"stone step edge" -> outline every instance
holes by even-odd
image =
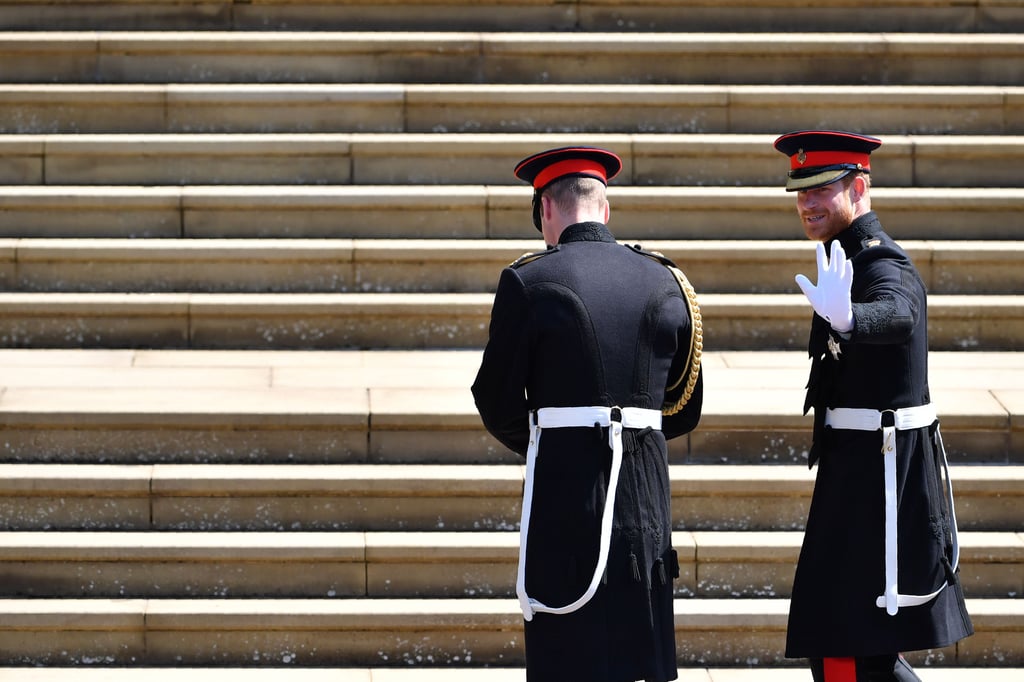
[[[255,349],[414,348],[470,348],[483,346],[494,296],[488,293],[67,293],[0,292],[0,309],[7,346],[77,348],[85,337],[91,346],[120,347]],[[770,294],[703,294],[699,300],[706,329],[721,324],[719,339],[704,339],[709,350],[793,349],[805,346],[808,311],[805,297],[796,293]],[[932,347],[938,350],[972,349],[1011,352],[1019,347],[1020,334],[1014,332],[1024,321],[1024,294],[936,294],[929,298]]]
[[[718,133],[596,133],[315,133],[111,133],[71,134],[67,133],[9,134],[0,139],[0,153],[40,156],[70,154],[121,155],[144,151],[151,157],[164,150],[186,154],[235,152],[334,156],[350,154],[356,157],[392,156],[400,149],[405,155],[474,156],[484,153],[494,156],[514,156],[546,144],[584,139],[612,148],[623,158],[625,176],[620,175],[612,185],[637,184],[629,181],[632,160],[716,153],[747,159],[756,156],[785,161],[771,146],[778,134]],[[1024,135],[979,135],[879,134],[883,144],[876,154],[880,157],[955,157],[960,160],[1019,155],[1024,147]],[[517,184],[513,176],[501,184]]]
[[[164,186],[0,185],[0,232],[5,250],[20,243],[27,247],[46,244],[45,238],[58,238],[77,248],[88,240],[130,238],[144,250],[152,239],[180,241],[180,248],[198,251],[226,242],[241,250],[277,243],[294,249],[304,240],[330,248],[376,244],[401,254],[405,241],[419,249],[466,243],[524,244],[524,251],[542,248],[537,234],[523,216],[529,205],[530,188],[499,185],[339,185],[256,184]],[[688,244],[727,242],[758,244],[791,242],[798,233],[793,197],[779,187],[665,186],[613,185],[608,192],[614,207],[612,225],[620,240]],[[873,189],[874,205],[893,235],[906,242],[967,245],[1016,244],[1017,217],[1024,206],[1024,187],[878,187]],[[755,228],[748,218],[755,213],[763,217]]]
[[[389,465],[357,464],[26,464],[0,463],[0,494],[7,496],[46,496],[132,498],[267,496],[292,498],[305,496],[463,498],[468,497],[521,499],[525,465],[515,464],[411,464]],[[668,466],[673,498],[706,497],[734,497],[797,498],[810,496],[815,472],[802,465],[719,465],[683,464]],[[1014,498],[1024,495],[1024,465],[963,465],[951,464],[951,474],[957,497]]]
[[[156,561],[191,562],[259,562],[296,563],[311,561],[402,564],[465,563],[469,562],[514,563],[518,560],[519,536],[517,531],[453,531],[287,532],[217,531],[194,532],[46,531],[0,531],[0,566],[3,562],[42,561],[69,562],[82,561],[124,563]],[[672,543],[682,561],[689,563],[794,563],[804,534],[798,531],[677,531],[672,532]],[[965,531],[960,533],[961,562],[1011,565],[1024,564],[1024,533],[1009,531]]]
[[[454,239],[286,238],[279,239],[223,238],[199,239],[177,238],[55,238],[17,237],[0,239],[0,263],[23,264],[62,262],[118,265],[128,263],[198,263],[237,262],[334,264],[455,263],[473,265],[496,263],[502,268],[523,254],[541,250],[537,239]],[[640,242],[644,248],[662,253],[679,261],[723,261],[735,264],[806,261],[814,247],[805,240],[779,240],[651,239]],[[901,240],[900,244],[919,266],[934,264],[950,266],[963,264],[1020,262],[1024,251],[1024,241],[966,239],[962,241],[943,239],[939,240]],[[1023,191],[1020,204],[1024,208]]]
[[[653,84],[647,85],[531,84],[236,84],[31,84],[0,85],[0,129],[7,133],[56,132],[95,133],[218,131],[229,132],[336,130],[425,133],[438,129],[462,130],[468,117],[474,119],[475,131],[538,132],[554,124],[567,106],[587,106],[589,122],[576,124],[579,129],[636,131],[656,129],[668,133],[697,130],[748,134],[780,126],[757,118],[754,112],[771,108],[789,111],[798,106],[803,113],[828,107],[832,117],[841,105],[872,107],[874,133],[928,133],[954,128],[963,133],[1021,134],[1024,129],[1014,122],[1024,104],[1024,88],[1013,86],[961,85],[850,85],[846,86]],[[933,120],[935,111],[942,111],[947,128]],[[919,111],[919,117],[907,116],[908,109]],[[261,112],[259,123],[252,121],[255,111]],[[787,113],[795,128],[799,119]],[[30,121],[26,109],[36,113]]]
[[[179,55],[207,51],[218,54],[313,55],[326,52],[332,55],[390,53],[425,50],[436,55],[463,54],[489,56],[554,55],[585,53],[589,55],[629,53],[649,55],[670,51],[681,54],[744,54],[802,55],[809,52],[819,54],[838,46],[856,46],[859,55],[888,57],[937,56],[948,58],[948,50],[955,48],[962,59],[967,49],[982,55],[1019,54],[1024,48],[1017,34],[981,33],[803,32],[694,32],[634,33],[599,31],[591,32],[558,32],[559,39],[553,42],[550,32],[457,31],[453,32],[405,31],[102,31],[63,31],[0,32],[0,51],[39,53],[50,51],[66,54],[83,51],[96,58],[112,55]]]
[[[579,142],[611,148],[622,156],[624,168],[611,186],[676,186],[771,185],[783,199],[784,159],[772,147],[774,135],[711,135],[627,133],[559,134],[501,133],[401,134],[375,133],[183,134],[53,134],[12,134],[0,136],[0,157],[10,162],[3,176],[5,184],[71,186],[203,185],[213,182],[229,186],[252,184],[271,186],[315,183],[340,186],[361,185],[498,185],[528,192],[510,173],[516,162],[539,149]],[[907,187],[1020,186],[1019,157],[1024,155],[1024,135],[881,135],[877,187]],[[274,168],[253,168],[253,164],[267,160]],[[148,160],[159,159],[157,167]]]
[[[468,387],[405,387],[312,386],[258,387],[251,377],[242,377],[244,384],[234,389],[221,386],[179,387],[128,386],[107,388],[57,386],[5,388],[0,399],[0,422],[6,429],[63,430],[88,441],[90,429],[114,428],[133,431],[170,429],[262,432],[310,430],[309,438],[335,430],[339,435],[390,433],[406,431],[437,435],[484,431]],[[803,432],[811,427],[811,417],[801,413],[806,373],[794,371],[790,385],[750,388],[727,384],[706,395],[699,435],[733,431],[746,433],[765,428]],[[1023,391],[1017,388],[983,386],[941,390],[934,401],[946,435],[960,434],[969,439],[972,431],[1008,437],[1024,429],[1021,419]],[[484,459],[492,442],[478,442],[479,456]],[[361,448],[347,454],[356,457]]]
[[[166,599],[146,598],[138,599],[0,599],[0,633],[29,628],[38,631],[53,629],[84,631],[116,630],[121,631],[273,630],[316,629],[376,631],[469,630],[522,630],[522,615],[516,599]],[[786,630],[789,599],[675,599],[675,631],[740,630],[747,632]],[[967,599],[967,609],[979,630],[1024,631],[1024,601],[1017,599]]]
[[[195,293],[477,293],[493,291],[501,270],[522,255],[539,249],[539,241],[523,239],[367,239],[135,238],[24,238],[0,238],[0,281],[9,292],[149,293],[160,292]],[[806,241],[778,240],[685,240],[655,239],[639,241],[644,248],[663,253],[677,262],[704,293],[797,293],[792,277],[774,276],[777,271],[796,273],[813,263],[813,245]],[[901,244],[915,262],[931,295],[1002,295],[1024,291],[1024,273],[1018,266],[1024,259],[1024,242],[991,240],[935,240],[901,240]]]
[[[0,314],[35,317],[90,316],[115,316],[125,314],[148,314],[163,317],[242,316],[265,315],[289,317],[306,315],[385,316],[410,316],[428,318],[452,314],[471,317],[489,315],[493,299],[492,293],[373,293],[351,292],[299,293],[207,293],[186,292],[156,293],[116,292],[74,293],[56,292],[0,292]],[[732,294],[708,293],[701,295],[701,307],[706,319],[723,317],[806,320],[807,300],[801,294]],[[994,317],[1007,320],[1022,317],[1024,304],[1024,294],[942,294],[929,297],[929,319],[972,319]]]
[[[142,210],[187,211],[344,210],[348,211],[477,209],[485,212],[522,210],[523,200],[529,201],[531,188],[500,185],[425,185],[421,184],[377,185],[270,185],[190,185],[178,186],[84,185],[0,185],[0,205],[5,211],[52,210]],[[633,212],[689,208],[707,211],[792,210],[794,198],[779,187],[745,186],[690,186],[626,185],[613,183],[608,190],[618,209]],[[880,209],[911,211],[962,209],[977,211],[1017,208],[1024,200],[1024,187],[872,187],[872,196]]]
[[[0,83],[0,102],[26,104],[58,103],[63,105],[116,103],[144,106],[242,105],[307,102],[319,104],[361,102],[380,105],[423,106],[479,104],[491,106],[586,103],[587,107],[681,106],[710,106],[782,104],[818,105],[824,97],[833,102],[843,98],[880,105],[890,102],[904,106],[941,104],[943,108],[1008,105],[1024,95],[1024,88],[1012,85],[925,85],[891,84],[812,85],[792,84],[765,85],[660,83],[650,84],[598,84],[576,83],[552,84],[456,83],[447,84],[393,83],[228,83],[215,85],[199,83]]]
[[[377,349],[312,351],[270,350],[166,350],[144,349],[66,349],[0,348],[0,367],[5,370],[35,367],[96,369],[201,368],[236,368],[337,370],[343,368],[362,368],[381,370],[389,368],[416,369],[451,369],[475,372],[479,365],[482,349],[398,350]],[[704,363],[719,369],[739,372],[746,370],[807,370],[810,364],[805,351],[765,351],[707,351],[704,355]],[[930,351],[931,370],[980,369],[1015,370],[1024,369],[1024,355],[1015,352],[957,351]],[[371,381],[362,385],[369,387],[377,385]]]
[[[297,682],[522,682],[525,678],[525,669],[516,666],[483,668],[418,666],[414,668],[316,668],[288,667],[288,678]],[[0,667],[0,677],[7,682],[133,682],[140,677],[140,668],[91,668],[82,666],[66,668],[52,667]],[[794,676],[793,667],[805,667],[802,659],[767,665],[751,664],[748,668],[680,667],[678,682],[792,682]],[[152,682],[220,682],[225,679],[247,678],[253,682],[278,682],[282,670],[252,667],[158,667],[146,666],[145,677]],[[918,666],[915,671],[923,682],[957,682],[966,678],[978,682],[1018,682],[1024,678],[1024,668],[957,666],[945,662]]]
[[[676,0],[669,2],[630,3],[632,22],[620,22],[618,13],[608,12],[608,2],[586,0],[552,3],[527,3],[506,1],[433,3],[393,1],[378,4],[367,0],[349,0],[341,4],[344,12],[326,12],[315,3],[274,0],[257,3],[226,2],[218,13],[198,12],[191,3],[165,2],[165,14],[141,25],[157,28],[175,26],[241,30],[282,27],[350,28],[357,25],[375,29],[428,28],[471,30],[511,30],[512,26],[528,30],[668,30],[675,27],[691,30],[797,30],[849,30],[853,21],[860,30],[913,30],[1006,31],[1001,22],[1018,16],[1010,3],[959,3],[910,0],[889,4],[873,0],[863,4],[872,11],[864,12],[845,6],[806,6],[793,1],[731,3],[716,5],[705,0]],[[87,12],[75,4],[42,0],[24,0],[6,3],[16,18],[19,7],[36,11],[30,16],[9,24],[17,29],[32,29],[55,25],[55,21],[41,22],[37,13],[49,10],[45,17],[86,15],[92,20],[61,22],[61,26],[111,28],[111,19],[130,13],[124,26],[136,28],[140,21],[137,0],[99,4]],[[777,9],[800,9],[796,17],[779,16]],[[438,4],[452,5],[455,12],[439,11]],[[383,17],[377,10],[381,4],[391,10]],[[666,12],[666,8],[687,10]]]

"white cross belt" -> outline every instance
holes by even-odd
[[[528,449],[521,517],[519,562],[516,589],[525,620],[530,621],[536,611],[561,615],[576,611],[590,601],[596,592],[607,563],[616,492],[623,453],[622,428],[650,428],[660,430],[662,416],[660,410],[595,406],[591,407],[574,407],[542,408],[530,414],[530,440]],[[612,462],[602,519],[598,561],[591,582],[582,596],[565,606],[551,607],[529,597],[526,591],[525,578],[527,543],[532,502],[535,464],[538,455],[541,432],[545,428],[590,427],[596,425],[609,428],[608,442],[612,452]]]
[[[884,456],[885,516],[885,589],[883,594],[876,599],[876,606],[886,609],[888,615],[896,615],[900,606],[914,606],[926,603],[939,594],[946,586],[948,582],[930,595],[903,595],[898,592],[897,514],[898,507],[896,469],[896,431],[915,429],[929,426],[937,420],[933,405],[922,406],[883,411],[855,408],[839,408],[826,410],[825,424],[831,428],[882,432],[882,452]],[[952,541],[954,553],[953,570],[957,568],[959,555],[956,520],[953,505],[952,486],[949,478],[948,465],[944,447],[939,436],[939,447],[942,452],[944,469],[947,485],[947,495],[952,527]],[[892,414],[892,425],[883,425],[883,417]]]

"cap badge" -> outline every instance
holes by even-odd
[[[805,152],[802,148],[798,150],[797,160],[799,164],[803,165],[806,161],[807,157]]]

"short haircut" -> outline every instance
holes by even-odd
[[[595,178],[584,176],[568,176],[554,182],[545,190],[561,211],[566,211],[575,205],[583,203],[597,203],[606,199],[606,187],[604,183]]]
[[[864,179],[866,189],[871,189],[871,178],[870,173],[858,171],[854,171],[845,176],[841,180],[848,189],[852,184],[855,178],[859,176]]]

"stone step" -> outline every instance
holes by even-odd
[[[482,429],[469,389],[479,365],[479,348],[461,351],[196,351],[26,350],[0,350],[3,392],[0,396],[0,423],[5,433],[0,457],[9,462],[182,463],[305,463],[309,464],[478,463],[521,463]],[[705,396],[701,425],[693,434],[670,441],[670,461],[681,464],[803,463],[809,444],[810,417],[801,415],[808,365],[805,352],[708,352],[704,354]],[[1021,414],[1024,409],[1024,353],[932,351],[929,378],[951,461],[958,463],[1024,463]]]
[[[887,134],[1024,135],[1024,88],[1018,86],[810,85],[618,84],[448,84],[384,83],[290,84],[286,83],[194,84],[176,82],[149,84],[94,84],[42,83],[0,85],[0,132],[14,134],[65,133],[514,133],[754,134],[819,127]]]
[[[455,668],[419,665],[408,668],[316,668],[288,667],[287,678],[296,682],[522,682],[526,671],[520,667]],[[139,668],[97,667],[0,667],[0,677],[9,682],[127,682],[138,679]],[[219,682],[225,678],[234,679],[244,677],[255,682],[271,682],[281,679],[281,669],[217,667],[146,667],[145,677],[152,682]],[[679,669],[679,682],[790,682],[798,675],[793,668],[800,661],[791,661],[788,666],[762,667],[752,662],[748,668],[729,668],[683,667]],[[980,682],[1018,682],[1024,674],[1024,668],[954,666],[948,661],[940,663],[929,661],[914,670],[923,682],[956,682],[965,678]],[[811,673],[804,671],[801,680],[809,677]]]
[[[0,346],[11,348],[153,348],[176,349],[423,349],[482,348],[485,343],[493,296],[486,293],[66,293],[0,292]],[[707,294],[700,296],[707,350],[795,350],[806,346],[809,310],[803,294]],[[931,347],[936,350],[1017,351],[1024,336],[1024,295],[934,295],[929,298],[929,330]]]
[[[281,532],[508,531],[518,528],[524,467],[514,464],[449,465],[157,464],[92,465],[77,464],[0,464],[0,517],[3,527],[18,531],[231,531]],[[802,530],[816,473],[801,465],[670,465],[675,529],[695,531],[783,531]],[[951,471],[960,530],[1019,533],[1024,473],[1021,465],[952,465]]]
[[[87,293],[91,292],[300,293],[357,292],[392,293],[466,293],[494,291],[500,270],[525,253],[543,248],[538,235],[532,239],[152,239],[0,238],[0,284],[6,291]],[[814,269],[813,245],[805,240],[643,240],[642,246],[674,258],[701,293],[798,293],[793,275]],[[1024,290],[1024,241],[927,241],[901,240],[901,244],[913,258],[930,294],[1013,294]]]
[[[395,253],[405,248],[397,240],[463,239],[528,240],[507,245],[513,252],[539,249],[539,234],[529,222],[530,187],[484,185],[317,185],[144,187],[140,186],[38,186],[0,185],[0,238],[131,238],[140,249],[155,248],[136,241],[140,238],[273,239],[272,244],[287,247],[286,239],[387,239]],[[609,189],[615,235],[623,240],[794,240],[802,236],[795,212],[795,197],[775,187],[612,185]],[[918,187],[873,187],[873,204],[891,233],[901,240],[958,241],[1002,240],[1011,250],[1024,227],[1024,187],[917,188]],[[9,260],[12,246],[30,246],[35,242],[2,243]],[[181,249],[202,249],[179,242]],[[260,245],[255,242],[243,245],[252,249]]]
[[[376,666],[407,667],[415,665],[466,667],[523,665],[522,618],[516,599],[275,599],[261,600],[151,599],[79,600],[18,599],[0,600],[0,630],[4,642],[0,655],[4,665],[72,666],[100,661],[107,666]],[[734,666],[798,664],[783,658],[788,599],[678,599],[675,603],[675,629],[680,665]],[[1024,666],[1024,602],[1018,599],[970,599],[966,604],[978,634],[946,649],[908,654],[908,660],[918,665],[932,660],[963,667],[987,665]]]
[[[703,193],[715,185],[730,193],[743,186],[770,186],[779,202],[794,200],[781,190],[788,166],[785,158],[771,147],[776,135],[546,134],[421,134],[317,133],[307,134],[73,134],[0,136],[0,182],[9,185],[111,185],[131,187],[138,194],[140,185],[469,185],[461,190],[478,202],[484,185],[503,185],[518,190],[511,204],[518,229],[522,230],[522,199],[529,191],[511,172],[517,162],[540,148],[590,143],[609,148],[623,156],[624,168],[612,186],[698,186]],[[872,180],[878,188],[1024,188],[1024,176],[1018,171],[1024,161],[1024,135],[956,135],[944,136],[882,135],[883,146],[872,156],[878,158]],[[200,203],[204,194],[240,194],[238,201],[253,205],[252,188],[192,188],[191,203]],[[310,191],[312,201],[330,201],[330,187]],[[178,195],[172,193],[161,200],[175,202]]]
[[[867,0],[859,3],[833,2],[810,6],[796,0],[758,0],[721,2],[717,0],[648,0],[623,3],[613,0],[536,1],[532,0],[387,0],[336,0],[327,4],[313,0],[262,0],[256,3],[233,0],[161,0],[109,0],[84,6],[73,0],[4,0],[0,5],[0,28],[7,30],[173,30],[295,30],[642,31],[851,31],[1024,32],[1024,10],[1013,0],[959,2],[955,0]]]
[[[5,74],[6,82],[189,83],[275,82],[348,83],[596,83],[629,84],[660,83],[801,84],[1016,85],[1020,83],[1024,44],[1019,34],[935,33],[688,33],[560,32],[554,41],[550,32],[349,32],[199,31],[55,32],[0,32],[0,62],[19,66]]]
[[[0,532],[0,568],[4,575],[0,598],[400,598],[515,597],[515,580],[520,540],[518,532],[217,532],[44,532]],[[680,576],[675,583],[676,596],[704,598],[789,598],[802,532],[676,532],[671,540],[680,560]],[[960,535],[960,570],[965,593],[969,598],[1015,598],[1024,593],[1024,534],[1011,532],[965,532]]]

